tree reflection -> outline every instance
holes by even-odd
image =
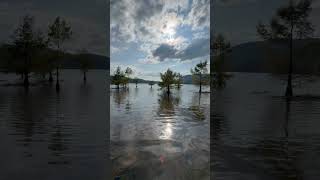
[[[169,115],[171,116],[175,114],[175,110],[174,112],[175,106],[176,106],[180,104],[180,98],[179,94],[169,94],[163,91],[159,94],[158,104],[159,102],[159,114],[162,115]]]
[[[205,120],[205,112],[203,107],[201,107],[201,98],[202,100],[201,94],[197,93],[194,93],[193,98],[192,96],[191,107],[190,105],[189,109],[193,114],[195,118],[195,119],[200,120]]]
[[[119,106],[117,107],[120,108],[120,105],[123,104],[124,104],[124,102],[126,99],[129,93],[129,91],[124,89],[125,90],[116,90],[112,92],[113,96],[114,103]]]

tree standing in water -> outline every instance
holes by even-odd
[[[183,83],[183,76],[179,73],[177,73],[176,76],[176,84],[178,89],[180,89]]]
[[[285,92],[286,97],[290,97],[293,95],[292,84],[293,62],[293,43],[295,37],[300,39],[309,37],[314,33],[314,28],[312,24],[308,18],[312,10],[311,4],[311,0],[302,0],[297,3],[293,2],[293,0],[290,0],[289,5],[277,9],[276,15],[272,19],[269,26],[259,23],[257,26],[257,32],[260,37],[265,40],[285,39],[289,41],[290,56],[290,60],[288,70],[288,75],[286,93]]]
[[[148,85],[149,84],[152,90],[152,86],[154,85],[154,82],[153,81],[149,81]]]
[[[32,68],[33,60],[40,50],[44,49],[47,45],[47,44],[41,32],[40,31],[36,32],[35,33],[34,26],[34,18],[28,15],[27,15],[23,17],[23,21],[22,22],[15,31],[13,36],[13,40],[12,51],[14,57],[14,61],[18,61],[20,62],[9,63],[14,65],[13,69],[14,68],[19,67],[23,67],[23,75],[24,79],[23,83],[26,89],[27,88],[28,88],[30,83],[29,82],[29,73],[31,72]],[[22,66],[18,65],[22,63]],[[19,61],[23,60],[23,62]]]
[[[123,80],[124,74],[121,70],[122,69],[118,66],[116,69],[112,78],[112,84],[116,85],[118,90],[120,89],[120,84],[121,84]]]
[[[125,78],[124,82],[125,88],[129,82],[130,78],[130,77],[133,73],[133,70],[129,67],[127,67],[125,71],[125,75],[124,79]]]
[[[55,62],[56,64],[55,69],[56,67],[56,90],[58,91],[60,90],[59,79],[59,69],[61,65],[60,64],[60,59],[64,52],[63,51],[62,46],[64,42],[70,39],[72,34],[71,27],[65,20],[59,17],[56,17],[55,21],[50,25],[49,26],[49,30],[48,35],[50,43],[52,44],[57,51]]]
[[[193,82],[198,84],[199,86],[199,93],[203,92],[202,91],[202,85],[205,85],[207,83],[207,79],[206,78],[208,70],[207,69],[207,61],[203,61],[205,62],[201,62],[196,65],[192,70],[191,68],[191,73],[193,77]]]
[[[163,88],[167,88],[167,94],[170,94],[171,93],[170,88],[172,85],[176,83],[176,76],[178,75],[171,70],[169,68],[164,74],[160,73],[161,82],[158,84]]]
[[[135,78],[134,81],[136,85],[136,88],[138,88],[137,84],[138,86],[138,80],[139,82],[138,78]]]
[[[88,54],[86,50],[82,50],[80,54],[79,53],[80,68],[83,74],[83,79],[84,83],[86,83],[87,77],[86,75],[89,70],[90,66],[91,66],[91,62],[89,58]]]
[[[224,70],[222,68],[224,61],[225,63],[225,56],[229,53],[231,52],[231,45],[222,34],[218,34],[218,35],[213,37],[213,42],[212,40],[211,49],[214,51],[212,52],[214,59],[213,57],[213,62],[210,64],[211,68],[211,74],[212,80],[211,78],[213,88],[223,88],[226,84],[226,80],[231,76],[222,71]]]

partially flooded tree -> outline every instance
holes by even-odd
[[[34,19],[32,16],[26,15],[25,17],[24,15],[22,22],[14,32],[11,52],[13,53],[13,61],[15,62],[10,63],[11,67],[19,71],[22,71],[23,76],[24,80],[23,84],[27,89],[29,86],[29,74],[31,73],[32,69],[33,61],[39,53],[39,51],[45,48],[47,44],[41,31],[35,31],[34,24]]]
[[[205,62],[201,62],[196,65],[192,70],[191,68],[191,73],[193,78],[193,82],[194,84],[198,84],[199,86],[199,93],[203,92],[202,91],[202,86],[207,84],[208,83],[207,74],[208,73],[207,66],[208,65],[207,61],[203,61]]]
[[[122,72],[120,67],[118,66],[115,71],[113,75],[111,83],[117,86],[117,89],[120,89],[120,84],[122,83],[123,79],[123,77],[125,77],[124,73]]]
[[[87,73],[91,67],[92,65],[92,63],[89,57],[89,55],[87,51],[88,50],[82,50],[80,54],[79,55],[80,70],[82,71],[83,75],[83,81],[86,82],[87,78]]]
[[[152,86],[155,84],[154,81],[149,81],[148,85],[149,84],[151,88],[152,90]]]
[[[129,67],[127,67],[125,71],[124,84],[125,88],[129,82],[130,78],[130,77],[133,73],[133,70]]]
[[[212,80],[211,78],[213,88],[223,88],[226,84],[226,80],[231,76],[224,72],[223,67],[225,60],[226,55],[231,52],[231,45],[229,41],[221,34],[217,34],[219,35],[213,37],[212,47],[211,48],[213,51],[213,61],[211,65],[210,63],[211,69],[211,74]]]
[[[64,42],[70,39],[72,34],[71,27],[65,20],[59,17],[56,17],[56,19],[54,21],[49,27],[48,38],[49,36],[50,43],[57,51],[57,55],[55,60],[56,76],[56,89],[58,92],[60,88],[59,81],[59,69],[61,65],[60,62],[60,60],[64,52],[62,46]]]
[[[179,73],[177,73],[176,76],[176,85],[178,89],[180,89],[183,83],[183,76]]]
[[[168,89],[167,90],[167,94],[170,94],[171,92],[170,90],[171,86],[175,84],[176,82],[176,78],[177,74],[172,71],[173,70],[167,69],[168,70],[164,73],[160,73],[161,82],[159,84],[160,87]]]
[[[139,79],[137,78],[135,78],[134,81],[136,85],[136,89],[138,86]]]
[[[289,5],[285,6],[278,9],[275,15],[271,20],[269,25],[267,25],[260,23],[257,26],[257,32],[260,37],[265,40],[271,40],[280,39],[287,40],[289,45],[290,53],[289,57],[290,60],[288,69],[288,73],[287,86],[285,95],[290,98],[293,94],[292,87],[293,59],[293,40],[296,38],[300,39],[309,37],[313,34],[314,30],[313,24],[308,19],[312,10],[311,0],[301,0],[296,3],[292,0],[290,0]]]

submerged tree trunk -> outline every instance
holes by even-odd
[[[199,89],[199,93],[203,92],[202,91],[202,75],[200,73],[199,78],[200,82],[199,85],[200,85]]]
[[[56,90],[59,91],[60,90],[59,77],[59,70],[57,66],[56,71]]]
[[[293,95],[292,84],[292,79],[293,63],[293,26],[291,27],[290,42],[290,60],[289,67],[288,78],[287,83],[286,94],[285,92],[286,97],[291,97]]]
[[[86,82],[87,78],[86,77],[86,72],[84,71],[83,77],[83,81]]]
[[[167,94],[170,94],[170,85],[167,85]]]
[[[49,82],[52,83],[53,81],[52,71],[50,71],[49,74]]]
[[[29,82],[28,71],[26,70],[24,74],[24,87],[27,88],[29,87]]]
[[[25,59],[24,75],[24,86],[25,88],[29,88],[29,75],[28,77],[29,71],[28,67],[29,65],[28,56],[26,56]]]

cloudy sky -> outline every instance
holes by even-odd
[[[247,42],[260,40],[256,32],[256,26],[259,21],[261,21],[268,24],[271,18],[279,7],[288,4],[289,0],[215,0],[213,12],[214,19],[213,20],[213,25],[215,33],[222,33],[231,41],[232,45],[235,45]],[[313,10],[310,16],[310,19],[316,28],[315,37],[320,37],[320,0],[313,0],[313,5],[312,3]]]
[[[34,16],[35,20],[35,25],[46,33],[48,24],[54,20],[56,16],[60,16],[66,19],[71,25],[73,32],[73,39],[64,47],[68,50],[73,51],[78,51],[82,49],[86,49],[90,52],[96,54],[107,55],[108,53],[107,43],[108,41],[106,32],[107,28],[106,24],[108,8],[107,7],[107,1],[103,0],[0,0],[0,43],[5,43],[10,41],[10,36],[21,20],[22,16],[28,14]]]
[[[202,60],[209,60],[209,48],[210,10],[210,0],[118,0],[111,0],[110,24],[111,56],[111,72],[118,66],[123,68],[130,67],[134,70],[134,76],[137,77],[150,80],[159,80],[159,73],[165,71],[169,68],[175,71],[182,73],[183,75],[190,74],[190,69]]]

